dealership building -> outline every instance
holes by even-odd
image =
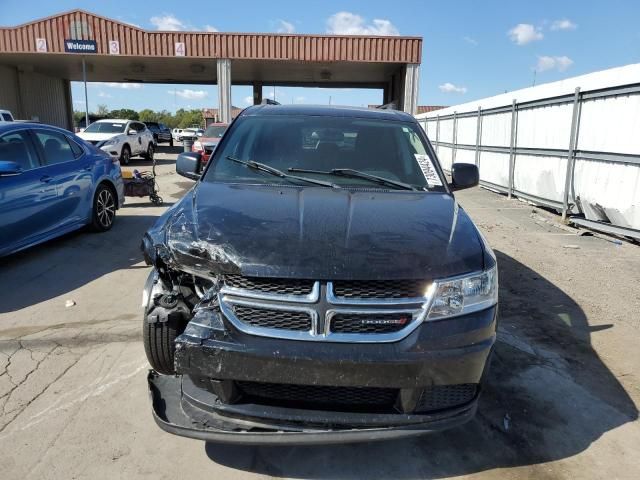
[[[174,84],[214,84],[218,85],[219,121],[230,121],[232,114],[231,85],[249,85],[253,87],[254,103],[261,103],[263,86],[335,87],[340,88],[377,88],[382,90],[384,103],[412,114],[416,113],[419,68],[422,54],[422,37],[400,37],[205,32],[165,31],[151,31],[80,10],[75,10],[13,27],[0,28],[0,108],[11,110],[16,118],[33,119],[70,129],[74,125],[70,81],[105,82],[132,82]]]

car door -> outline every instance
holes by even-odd
[[[32,131],[36,139],[36,146],[40,151],[45,165],[54,181],[57,193],[54,215],[56,228],[63,228],[73,224],[86,223],[92,207],[94,157],[64,133],[52,130],[34,128]]]
[[[15,129],[0,135],[0,160],[17,162],[22,168],[21,173],[0,178],[0,251],[9,251],[29,244],[44,236],[55,228],[54,212],[57,195],[54,179],[49,168],[44,166],[35,146],[32,136],[28,129]]]
[[[145,133],[146,127],[142,124],[138,122],[131,122],[129,128],[131,130],[136,131],[135,136],[131,138],[132,150],[132,155],[139,155],[146,152],[146,147],[148,142],[145,141]]]

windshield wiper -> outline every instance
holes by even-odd
[[[370,174],[357,170],[346,168],[336,168],[329,171],[325,171],[309,169],[289,168],[288,171],[292,172],[309,173],[333,175],[347,177],[365,179],[383,185],[392,186],[403,189],[410,190],[418,190],[417,188],[409,184],[379,176]]]
[[[260,162],[257,162],[253,160],[244,160],[236,158],[232,156],[226,156],[227,159],[246,166],[253,169],[265,172],[278,177],[290,180],[297,180],[326,187],[335,188],[341,188],[337,185],[332,183],[314,179],[292,175],[285,173],[280,170]]]

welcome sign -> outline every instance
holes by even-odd
[[[97,45],[96,41],[92,40],[84,40],[64,39],[65,52],[72,53],[97,53]]]

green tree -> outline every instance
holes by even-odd
[[[122,109],[112,110],[109,114],[110,117],[115,119],[138,120],[140,115],[134,110],[124,108],[126,109]]]
[[[158,118],[159,117],[158,113],[157,113],[150,109],[144,109],[139,112],[138,117],[140,121],[145,122],[155,122],[159,121]]]
[[[108,109],[107,105],[103,104],[99,104],[97,107],[96,115],[100,116],[101,117],[107,117],[109,113],[109,109]]]

